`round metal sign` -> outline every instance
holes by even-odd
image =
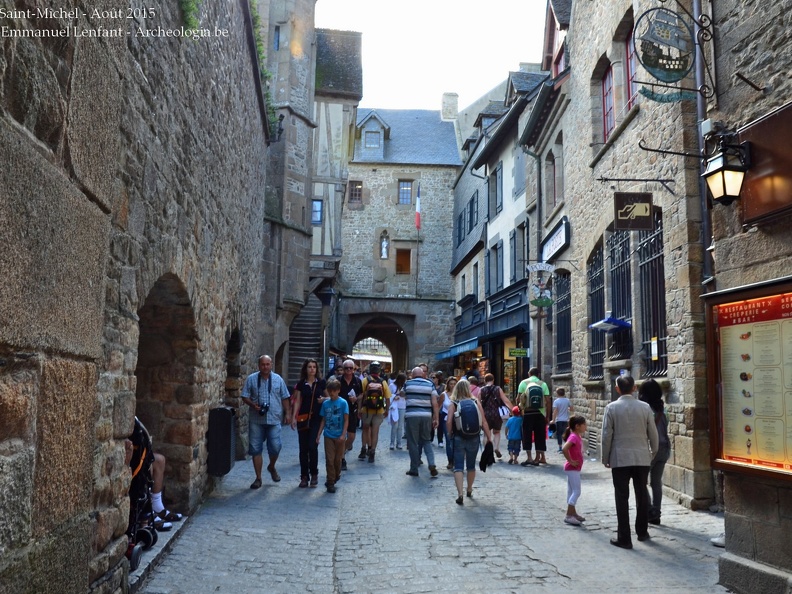
[[[655,8],[647,11],[640,16],[635,26],[633,38],[635,52],[642,66],[655,78],[665,83],[674,83],[684,79],[693,66],[695,58],[695,42],[692,29],[680,14],[665,8]]]

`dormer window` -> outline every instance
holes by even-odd
[[[365,131],[365,148],[379,148],[381,143],[380,136],[380,132],[376,131]]]

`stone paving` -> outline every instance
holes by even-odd
[[[348,456],[349,470],[343,473],[336,494],[325,493],[323,464],[320,464],[320,488],[300,490],[296,435],[289,429],[283,430],[284,446],[277,466],[283,481],[273,484],[265,470],[261,490],[248,489],[254,477],[251,461],[239,461],[191,519],[137,592],[148,594],[178,594],[278,592],[360,593],[371,592],[417,593],[424,592],[572,592],[710,593],[728,591],[717,584],[719,550],[708,539],[723,532],[723,514],[691,511],[666,499],[663,505],[663,525],[650,527],[651,541],[639,542],[633,537],[634,550],[624,550],[608,545],[617,525],[610,472],[597,461],[585,461],[582,479],[582,494],[576,509],[588,519],[581,528],[563,524],[566,490],[561,454],[549,451],[547,467],[520,467],[500,462],[485,473],[477,472],[473,496],[458,507],[452,473],[445,469],[444,449],[435,448],[440,476],[432,480],[424,464],[417,479],[406,475],[408,456],[406,450],[388,451],[389,426],[383,426],[375,464],[357,460],[357,449]]]

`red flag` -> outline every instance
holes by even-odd
[[[416,228],[420,231],[421,225],[421,218],[420,195],[420,184],[418,184],[417,195],[416,200],[415,223]]]

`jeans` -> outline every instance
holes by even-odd
[[[665,465],[670,456],[670,450],[666,449],[658,452],[650,466],[649,479],[651,486],[651,496],[647,493],[650,503],[648,514],[650,520],[660,519],[661,515],[662,491],[663,486],[662,479]]]
[[[404,434],[404,427],[405,421],[404,417],[405,413],[405,409],[398,409],[399,417],[397,423],[391,425],[390,444],[391,448],[398,446],[398,447],[402,447],[402,437]]]
[[[299,456],[301,477],[318,476],[318,445],[316,441],[318,434],[319,426],[312,424],[307,428],[298,432]]]
[[[612,468],[612,478],[614,487],[618,526],[617,533],[618,540],[623,543],[631,543],[631,535],[629,513],[629,484],[632,479],[636,502],[636,513],[635,528],[636,534],[640,536],[648,533],[648,493],[646,487],[650,466],[627,466],[623,467]]]
[[[434,451],[432,448],[432,440],[431,436],[432,428],[432,417],[411,417],[405,419],[407,444],[410,457],[410,471],[417,472],[422,451],[426,453],[427,462],[430,467],[435,465]]]
[[[563,445],[563,435],[568,425],[568,421],[556,421],[556,427],[555,436],[557,440],[558,446],[560,449]]]

